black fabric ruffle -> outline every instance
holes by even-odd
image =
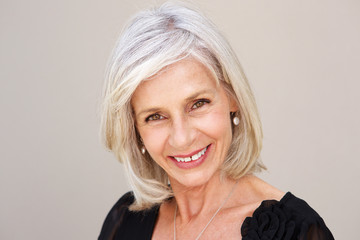
[[[304,201],[296,197],[289,192],[279,201],[273,200],[265,200],[254,212],[252,217],[247,217],[244,221],[241,228],[242,239],[245,240],[320,240],[330,240],[334,239],[331,233],[320,216]]]
[[[241,228],[242,240],[333,240],[334,238],[322,219],[307,203],[288,192],[280,201],[272,200],[264,200],[261,204],[254,212],[252,217],[247,217],[244,221]],[[132,193],[128,192],[118,201],[110,211],[105,220],[100,234],[98,240],[116,240],[121,239],[144,240],[151,240],[152,235],[158,215],[159,205],[145,211],[133,212],[127,208],[134,202],[134,197]]]

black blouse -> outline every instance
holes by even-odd
[[[247,217],[243,223],[240,231],[243,240],[330,240],[334,238],[321,217],[304,201],[287,192],[283,198],[279,201],[273,200],[264,200],[261,204],[254,212],[252,217]],[[116,240],[120,239],[133,240],[144,240],[151,239],[160,206],[156,206],[148,210],[135,212],[129,211],[128,207],[134,202],[134,198],[133,193],[129,192],[122,196],[110,211],[105,220],[98,240]]]

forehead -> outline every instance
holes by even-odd
[[[195,93],[206,89],[215,91],[219,86],[212,74],[204,65],[197,61],[192,59],[187,59],[178,62],[167,67],[158,74],[144,81],[138,86],[133,95],[131,102],[133,108],[136,112],[141,107],[145,107],[149,105],[160,105],[172,102],[172,100],[180,100],[188,97]]]

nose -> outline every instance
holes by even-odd
[[[169,144],[173,147],[179,150],[188,150],[189,148],[193,143],[195,139],[196,135],[196,130],[192,125],[190,121],[185,117],[187,116],[178,116],[180,117],[173,118],[171,124],[169,136]]]

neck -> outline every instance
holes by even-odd
[[[178,215],[182,223],[187,223],[191,221],[195,216],[206,216],[213,213],[218,209],[220,205],[228,195],[235,183],[235,181],[228,178],[221,179],[219,173],[205,183],[201,185],[188,187],[183,185],[176,181],[171,181],[171,185],[175,196],[176,202],[178,210]]]

